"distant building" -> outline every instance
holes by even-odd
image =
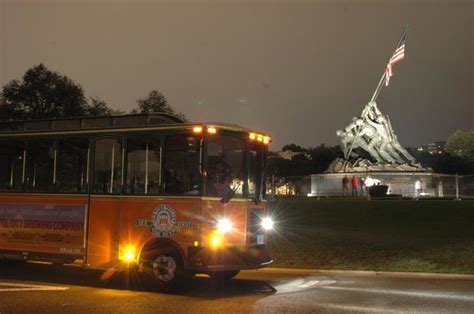
[[[428,152],[431,154],[442,154],[446,153],[446,148],[445,150],[446,142],[444,141],[439,141],[432,143],[428,144]]]
[[[444,141],[437,141],[427,145],[419,146],[417,150],[421,152],[427,152],[433,155],[443,154],[446,153],[446,149],[445,148],[446,142]]]
[[[427,145],[424,145],[420,146],[417,148],[415,149],[419,152],[428,152],[428,147]]]
[[[417,151],[420,152],[428,152],[428,145],[420,145],[422,146],[418,146]]]

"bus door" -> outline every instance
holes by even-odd
[[[122,137],[114,136],[108,136],[106,137],[98,137],[92,139],[92,152],[91,183],[89,197],[89,221],[88,236],[87,263],[91,266],[108,266],[107,263],[114,261],[118,257],[122,190],[124,171],[124,141]]]

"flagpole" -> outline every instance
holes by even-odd
[[[380,79],[378,84],[376,88],[370,101],[371,102],[375,101],[379,94],[383,86],[383,83],[385,79],[386,75],[386,71],[385,70],[381,78]]]
[[[371,102],[375,101],[379,94],[383,86],[383,83],[386,76],[386,71],[385,69],[382,75],[374,92],[370,102]],[[347,165],[348,160],[352,152],[355,143],[359,136],[359,127],[357,127],[357,131],[358,131],[354,138],[354,139],[351,144],[349,151],[345,159],[344,166],[344,172]],[[406,27],[395,48],[395,50],[399,47],[402,41],[408,30],[408,25],[406,25]]]

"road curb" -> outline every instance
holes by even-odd
[[[286,273],[291,274],[310,274],[333,275],[345,275],[368,276],[400,277],[409,278],[418,278],[441,279],[451,279],[474,280],[474,275],[468,274],[457,274],[437,273],[415,272],[402,272],[380,271],[347,270],[312,269],[286,268],[263,268],[257,270],[260,272]]]

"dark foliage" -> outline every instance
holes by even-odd
[[[168,102],[165,96],[160,92],[156,90],[152,90],[146,98],[139,99],[137,102],[138,104],[138,108],[131,111],[131,113],[164,113],[170,114],[182,119],[182,120],[186,121],[186,118],[183,113],[175,111]]]
[[[23,120],[36,119],[59,118],[82,116],[112,114],[117,112],[110,108],[102,101],[92,98],[89,104],[81,86],[65,76],[47,69],[42,63],[26,71],[22,80],[12,80],[3,87],[0,108],[0,120]]]
[[[86,114],[91,116],[110,115],[117,115],[124,114],[124,112],[119,110],[117,110],[110,108],[103,100],[96,98],[92,97],[89,99],[89,103],[86,109]]]
[[[470,174],[474,173],[474,163],[466,159],[446,153],[440,154],[432,154],[425,152],[411,151],[416,160],[426,167],[431,167],[434,171],[438,173],[451,174]]]
[[[337,158],[343,158],[343,152],[339,146],[326,146],[323,144],[317,147],[309,149],[309,154],[311,158],[312,173],[321,173],[325,171],[328,167],[331,162]]]
[[[282,147],[282,151],[300,152],[307,152],[307,149],[304,148],[298,145],[294,144],[288,144]]]
[[[286,148],[291,151],[294,149],[300,150],[301,153],[296,155],[290,160],[281,157],[274,153],[270,153],[268,164],[268,172],[270,176],[273,175],[278,178],[287,177],[295,177],[304,176],[312,174],[324,172],[332,161],[338,157],[342,157],[343,154],[339,146],[327,146],[323,145],[313,148],[305,149],[293,144],[283,146],[283,150]]]

